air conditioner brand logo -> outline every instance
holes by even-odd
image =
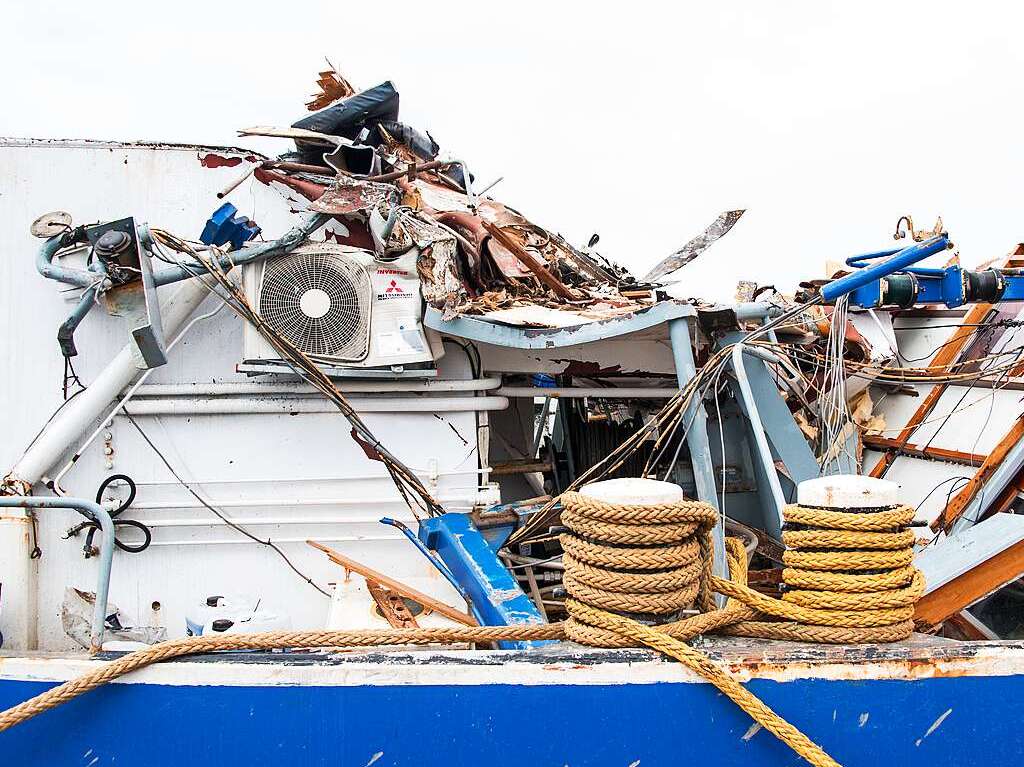
[[[407,298],[413,295],[398,285],[396,280],[392,279],[388,287],[382,292],[377,294],[377,300],[387,300],[401,298]]]

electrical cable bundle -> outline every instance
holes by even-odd
[[[318,390],[337,407],[351,425],[353,436],[370,459],[382,461],[403,499],[418,518],[417,507],[429,516],[435,516],[444,512],[442,507],[411,469],[384,447],[331,380],[316,363],[268,324],[251,304],[245,294],[229,277],[217,258],[211,258],[192,247],[189,243],[162,230],[152,229],[154,241],[189,255],[204,268],[215,284],[208,283],[194,267],[178,262],[182,266],[194,272],[202,284],[225,301],[240,317],[251,323],[292,368],[297,375]]]
[[[848,316],[848,296],[843,296],[835,302],[828,335],[823,370],[822,395],[819,400],[820,421],[818,462],[824,473],[856,473],[857,459],[850,453],[846,443],[852,433],[852,421],[847,405],[845,350],[845,338]],[[829,471],[834,466],[835,472]]]

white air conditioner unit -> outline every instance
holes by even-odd
[[[422,326],[422,301],[416,265],[416,249],[390,262],[377,261],[371,252],[342,245],[316,243],[301,247],[287,255],[243,267],[246,296],[266,322],[314,361],[330,367],[353,368],[389,368],[433,361],[440,346],[439,338],[428,338]],[[244,355],[246,363],[279,361],[282,357],[256,329],[247,323],[244,330]]]

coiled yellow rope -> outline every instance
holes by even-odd
[[[761,724],[816,767],[837,765],[831,757],[697,651],[680,641],[711,631],[764,638],[833,643],[887,642],[905,639],[913,630],[913,607],[923,592],[923,577],[912,567],[914,535],[906,529],[915,510],[905,507],[872,513],[850,513],[794,506],[785,508],[786,529],[783,580],[787,589],[782,600],[773,599],[746,587],[746,555],[739,541],[727,540],[730,581],[712,575],[711,532],[718,516],[712,506],[692,501],[655,505],[609,504],[572,491],[562,495],[562,521],[570,531],[561,536],[569,618],[564,624],[567,638],[593,646],[646,645],[671,656],[704,676]],[[695,604],[702,614],[650,627],[630,618],[666,616]],[[723,610],[713,610],[712,591],[732,598]],[[626,531],[643,530],[641,535],[625,535]]]
[[[308,647],[342,647],[510,640],[568,639],[599,647],[647,646],[672,657],[707,679],[762,725],[815,767],[839,767],[836,761],[685,640],[701,634],[715,632],[764,638],[837,643],[898,641],[911,634],[913,606],[923,591],[922,577],[912,566],[912,539],[905,530],[914,513],[908,506],[881,512],[855,514],[794,506],[785,508],[786,522],[802,529],[786,530],[783,579],[788,589],[781,601],[748,589],[746,554],[739,540],[727,540],[730,580],[713,576],[710,532],[718,516],[710,505],[692,501],[648,506],[607,504],[576,493],[564,493],[562,519],[571,532],[562,536],[569,619],[558,625],[270,633],[264,634],[203,636],[169,641],[129,654],[0,713],[0,732],[121,676],[152,663],[201,652]],[[694,605],[700,614],[651,627],[618,613],[668,616]],[[724,609],[714,609],[714,591],[730,597]]]

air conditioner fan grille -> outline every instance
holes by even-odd
[[[267,323],[307,355],[359,362],[368,352],[370,303],[372,287],[367,271],[356,262],[335,254],[320,252],[299,252],[270,261],[265,265],[259,296],[259,311]]]

